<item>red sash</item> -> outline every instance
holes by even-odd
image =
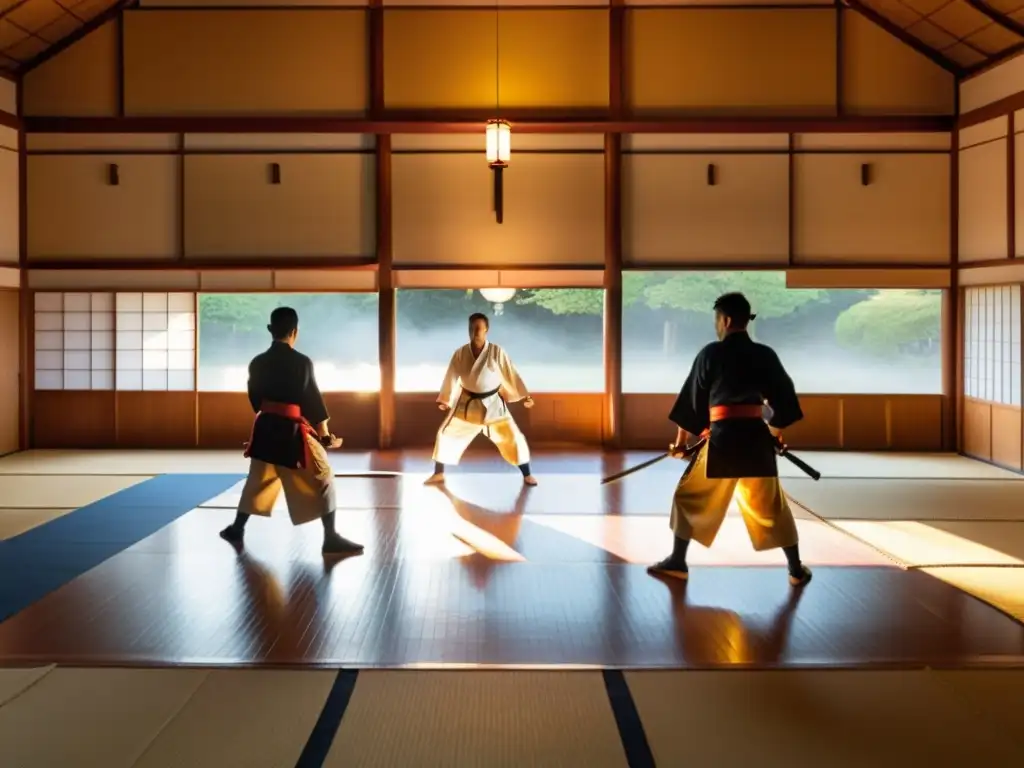
[[[262,401],[260,412],[255,416],[249,440],[245,445],[244,456],[249,459],[256,423],[261,415],[268,414],[279,416],[299,425],[303,443],[303,453],[297,468],[304,469],[312,465],[312,458],[307,437],[318,438],[314,429],[302,415],[300,405],[280,403],[269,401]]]
[[[712,423],[728,419],[759,419],[763,418],[763,405],[747,404],[736,404],[732,405],[718,405],[710,407],[710,420]],[[710,434],[710,428],[704,430],[700,437],[708,437]]]

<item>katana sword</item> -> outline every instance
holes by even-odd
[[[786,445],[777,441],[776,448],[778,455],[785,458],[815,481],[821,480],[821,473],[806,462],[791,453]],[[672,450],[601,480],[601,484],[606,484],[620,480],[629,475],[647,468],[672,455]],[[680,458],[692,460],[700,449],[708,440],[704,438],[677,453]]]
[[[785,444],[777,443],[777,451],[780,456],[787,459],[798,468],[814,480],[817,481],[821,479],[821,473],[819,472],[810,465],[798,457],[793,455]]]
[[[669,457],[672,453],[671,448],[670,450],[652,459],[643,462],[625,470],[602,479],[600,484],[606,484],[620,480],[629,475],[647,468]],[[707,441],[702,439],[690,447],[683,449],[677,453],[682,458],[688,458],[693,457],[700,448]]]

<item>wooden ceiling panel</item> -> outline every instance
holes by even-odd
[[[965,68],[970,68],[982,64],[986,61],[985,55],[966,44],[962,43],[957,43],[944,51],[944,54],[958,64]]]
[[[960,40],[964,39],[984,28],[993,24],[991,18],[973,7],[963,0],[954,0],[941,8],[929,17],[931,22]]]
[[[38,35],[52,44],[58,43],[81,27],[81,21],[77,18],[68,13],[64,13],[52,22],[38,31]]]
[[[81,31],[91,21],[102,14],[114,13],[118,6],[126,4],[127,0],[33,0],[4,0],[0,5],[0,69],[11,73],[28,70],[50,51]]]
[[[951,46],[957,43],[957,38],[944,30],[927,19],[922,20],[905,30],[931,48],[940,52],[944,51]]]
[[[845,4],[870,16],[896,35],[906,35],[920,43],[951,70],[961,75],[990,64],[1003,55],[1008,55],[1020,45],[1024,44],[1024,0],[842,0]]]
[[[987,56],[998,55],[1013,46],[1024,42],[1024,37],[998,24],[991,24],[967,38],[966,43],[974,49],[983,53]]]
[[[1024,45],[1024,0],[840,0],[844,5],[863,13],[890,33],[901,38],[957,74],[988,64],[1017,46]],[[55,47],[62,47],[100,16],[110,18],[120,8],[131,4],[132,0],[0,0],[0,71],[24,72],[51,55]],[[142,5],[178,7],[223,7],[235,5],[330,7],[368,5],[370,0],[145,0]],[[683,6],[692,8],[735,5],[739,7],[831,5],[834,0],[623,0],[626,5],[656,6],[665,5]],[[539,9],[571,6],[596,8],[611,5],[613,0],[497,0],[497,5],[528,5]],[[468,6],[481,10],[490,4],[476,0],[382,0],[385,7],[445,6],[462,11]],[[761,36],[766,38],[770,32],[762,30]]]
[[[61,16],[65,14],[65,10],[53,0],[32,0],[21,5],[13,7],[5,18],[13,24],[29,33],[34,33],[51,23]]]
[[[1011,16],[1015,13],[1024,9],[1024,0],[986,0],[987,6],[993,10],[1005,16]]]

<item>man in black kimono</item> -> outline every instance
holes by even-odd
[[[332,471],[325,449],[339,447],[342,441],[328,431],[329,416],[315,379],[312,360],[293,349],[298,333],[298,316],[294,309],[283,307],[274,310],[268,327],[273,339],[270,348],[253,359],[249,367],[248,396],[256,416],[245,454],[250,460],[250,469],[234,522],[219,534],[235,546],[242,544],[245,525],[251,515],[269,516],[283,487],[292,523],[298,525],[320,518],[324,527],[323,554],[328,555],[358,554],[364,547],[342,537],[335,530],[336,506]]]
[[[800,560],[796,524],[777,477],[776,450],[783,429],[804,418],[794,386],[775,352],[768,346],[754,342],[747,333],[747,325],[755,317],[747,300],[740,292],[722,295],[714,304],[716,329],[719,340],[702,348],[668,418],[679,427],[672,454],[679,455],[691,436],[707,438],[678,483],[673,500],[671,524],[675,537],[672,555],[649,568],[650,573],[664,573],[687,578],[686,552],[691,538],[710,548],[735,496],[755,551],[782,548],[787,558],[790,584],[801,587],[811,580],[811,572]]]

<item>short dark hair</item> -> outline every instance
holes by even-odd
[[[474,313],[469,316],[468,322],[470,326],[477,320],[482,320],[484,323],[486,328],[489,329],[489,319],[485,314],[481,313]]]
[[[714,303],[714,311],[730,319],[737,326],[742,328],[757,316],[752,313],[750,303],[741,292],[732,292],[720,296]]]
[[[287,307],[278,307],[271,312],[270,321],[268,328],[274,340],[279,340],[288,338],[291,334],[297,330],[299,322],[298,314],[293,308]]]

